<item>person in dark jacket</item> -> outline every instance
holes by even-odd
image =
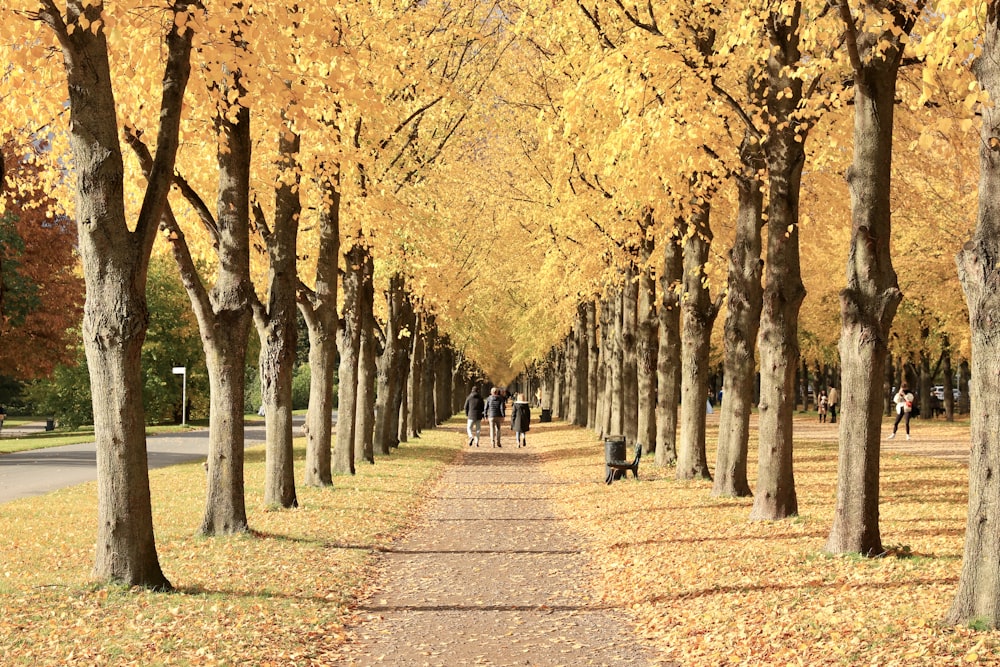
[[[530,427],[530,406],[523,393],[518,393],[512,407],[511,423],[511,427],[515,434],[518,448],[526,446],[526,434]]]
[[[501,425],[505,412],[505,407],[498,388],[494,387],[485,402],[485,415],[489,423],[491,442],[494,447],[501,448]]]
[[[484,416],[485,403],[480,395],[478,387],[473,386],[464,407],[467,418],[467,432],[469,439],[468,445],[471,447],[474,441],[478,448],[481,429],[481,422]]]

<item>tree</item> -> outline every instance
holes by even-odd
[[[852,203],[852,233],[847,270],[847,286],[841,293],[842,330],[839,350],[842,367],[842,417],[839,436],[837,508],[825,549],[834,553],[854,552],[872,556],[883,552],[878,523],[878,491],[882,405],[882,388],[889,329],[901,298],[890,252],[891,226],[890,189],[892,157],[892,135],[897,76],[906,40],[924,4],[922,0],[914,4],[896,3],[885,8],[879,3],[863,3],[862,12],[856,17],[846,1],[839,6],[846,33],[845,41],[854,79],[854,159],[847,176]],[[866,15],[881,15],[887,10],[887,23],[868,23]]]
[[[15,160],[14,155],[28,153],[24,146],[17,146],[12,139],[3,145],[4,171],[12,181],[21,184],[19,190],[3,188],[0,218],[0,365],[4,375],[20,380],[29,380],[50,375],[58,364],[67,364],[73,357],[73,332],[77,331],[82,311],[84,284],[76,270],[77,262],[74,254],[75,232],[73,222],[57,212],[53,199],[44,195],[36,179],[38,168],[22,160]]]
[[[102,2],[68,2],[65,11],[56,6],[55,0],[45,0],[27,11],[30,16],[50,29],[62,52],[69,95],[69,134],[76,176],[76,212],[80,253],[87,292],[83,326],[93,396],[98,467],[98,528],[94,575],[102,580],[162,589],[171,587],[159,566],[152,523],[145,444],[140,353],[148,322],[145,288],[148,263],[156,229],[164,212],[172,178],[184,94],[189,75],[192,32],[184,28],[188,15],[198,7],[184,0],[169,3],[166,12],[163,56],[162,99],[153,166],[134,227],[128,224],[123,191],[124,170],[115,97]]]
[[[972,345],[971,415],[968,516],[961,573],[955,597],[945,619],[950,623],[963,623],[978,618],[993,627],[1000,625],[1000,578],[994,565],[1000,557],[1000,520],[997,516],[1000,488],[994,472],[1000,464],[1000,444],[998,440],[997,411],[993,408],[1000,393],[997,372],[997,352],[995,343],[998,323],[995,315],[1000,309],[1000,292],[997,287],[1000,276],[1000,208],[997,197],[1000,192],[1000,111],[994,103],[982,104],[978,217],[973,238],[965,244],[956,257],[958,272],[969,310]],[[981,39],[982,51],[974,60],[973,69],[979,84],[992,100],[1000,99],[1000,7],[996,1],[986,3]]]

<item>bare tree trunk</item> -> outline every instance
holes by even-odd
[[[355,441],[355,463],[363,462],[374,463],[375,389],[376,378],[374,320],[374,267],[370,250],[365,248],[359,304],[361,308],[361,323],[358,368],[358,384]]]
[[[339,372],[337,437],[333,455],[333,469],[336,474],[355,474],[355,452],[358,403],[358,381],[360,358],[362,315],[361,305],[363,282],[362,271],[366,253],[359,243],[354,243],[345,255],[346,270],[342,280],[344,302],[343,316],[338,335],[338,345],[340,357]]]
[[[710,208],[707,203],[693,204],[690,223],[692,232],[686,235],[683,254],[684,278],[684,299],[682,305],[681,417],[681,434],[678,450],[676,475],[678,479],[711,479],[706,452],[706,410],[708,389],[710,340],[719,305],[712,302],[706,283],[705,267],[712,238],[709,223]]]
[[[735,239],[729,254],[727,315],[724,328],[724,360],[723,391],[714,484],[712,494],[716,496],[745,497],[752,495],[747,476],[748,449],[755,369],[755,351],[762,307],[762,262],[763,191],[756,175],[763,162],[757,142],[748,136],[740,150],[745,170],[737,177],[738,199],[739,203]]]
[[[656,412],[657,438],[655,462],[661,466],[674,464],[677,460],[676,436],[677,432],[678,405],[680,396],[681,342],[681,301],[683,270],[683,252],[681,241],[684,226],[678,224],[677,228],[669,235],[664,246],[664,268],[660,279],[661,289],[660,309],[658,314],[659,326],[659,343],[657,357],[657,381],[658,391]]]
[[[419,398],[423,391],[423,369],[425,352],[424,335],[424,318],[421,314],[417,319],[417,323],[412,338],[411,366],[407,391],[407,402],[409,409],[407,424],[407,429],[410,436],[418,439],[423,423],[423,404]]]
[[[637,343],[636,347],[638,403],[636,442],[643,444],[644,453],[649,454],[655,452],[657,431],[656,424],[658,321],[654,305],[655,297],[655,284],[651,269],[647,265],[655,246],[651,239],[644,239],[641,248],[641,262],[644,267],[640,275],[638,284],[637,319]],[[651,214],[648,222],[652,224]]]
[[[599,374],[600,352],[598,344],[597,319],[596,305],[594,301],[589,301],[585,304],[586,316],[584,327],[585,335],[583,343],[587,346],[587,391],[586,400],[587,404],[586,427],[592,430],[596,429],[598,424],[599,380]]]
[[[616,287],[612,303],[612,323],[613,330],[609,332],[611,336],[610,373],[611,388],[610,395],[610,435],[624,435],[625,408],[624,403],[624,340],[623,320],[625,292],[624,286]]]
[[[759,341],[761,388],[759,411],[759,456],[757,492],[750,516],[751,520],[778,520],[798,513],[792,462],[792,420],[795,408],[795,375],[799,357],[798,336],[798,318],[805,291],[801,278],[799,250],[799,199],[801,175],[805,160],[804,147],[808,127],[793,119],[803,99],[803,82],[789,73],[800,61],[798,43],[802,6],[796,2],[792,16],[773,15],[773,20],[767,22],[769,38],[774,47],[768,63],[769,90],[766,105],[773,121],[765,147],[769,177],[767,260]],[[776,91],[786,91],[780,98]]]
[[[622,352],[622,432],[629,444],[637,442],[638,432],[638,405],[639,399],[637,359],[637,345],[638,327],[637,314],[639,289],[634,266],[630,266],[626,273],[626,281],[622,291],[622,334],[621,338]]]
[[[165,212],[174,168],[184,93],[190,72],[191,31],[181,32],[172,20],[187,13],[188,3],[178,2],[171,7],[174,16],[167,19],[166,56],[156,151],[138,219],[131,231],[126,216],[123,185],[124,170],[105,30],[69,30],[60,11],[50,2],[42,2],[37,17],[54,31],[62,49],[69,94],[69,135],[76,178],[76,211],[80,254],[87,293],[82,330],[91,383],[96,445],[98,513],[94,576],[99,580],[166,590],[172,586],[161,571],[155,546],[148,476],[140,356],[149,321],[145,292],[148,263],[156,230]],[[100,0],[89,7],[74,7],[96,27],[105,9]]]
[[[405,410],[404,396],[409,375],[409,337],[402,336],[403,330],[413,331],[415,325],[412,307],[405,293],[405,284],[403,276],[397,273],[391,277],[387,294],[387,311],[384,348],[379,360],[377,372],[378,381],[376,419],[374,442],[375,454],[389,455],[391,448],[397,446],[401,439],[400,433],[405,433],[405,428],[400,429],[401,410]]]
[[[313,486],[332,486],[332,452],[333,430],[332,424],[334,373],[337,350],[337,267],[340,250],[340,229],[339,220],[341,196],[336,176],[324,176],[320,181],[329,202],[319,215],[319,244],[314,286],[298,304],[307,328],[309,338],[310,392],[306,423],[306,449],[305,484]]]
[[[262,229],[269,259],[268,302],[266,307],[255,303],[255,322],[261,342],[260,365],[262,400],[265,410],[266,428],[265,505],[292,508],[298,505],[295,489],[292,432],[292,383],[297,340],[296,295],[297,290],[296,247],[300,214],[298,154],[300,149],[300,137],[286,127],[279,138],[279,168],[284,177],[275,188],[274,229],[269,231],[261,211],[257,209],[258,226]]]
[[[847,285],[841,293],[842,332],[839,349],[843,368],[842,415],[839,438],[837,501],[834,522],[825,547],[828,552],[877,555],[883,552],[879,529],[879,476],[882,387],[890,328],[901,297],[890,254],[891,222],[890,196],[893,116],[897,68],[903,52],[902,41],[916,19],[897,16],[898,24],[882,33],[857,35],[857,26],[848,6],[840,7],[847,28],[855,85],[854,159],[847,176],[852,205],[852,236],[847,268]]]
[[[997,138],[1000,134],[1000,111],[993,104],[983,104],[980,151],[979,205],[976,229],[972,238],[957,255],[956,262],[970,316],[972,373],[969,478],[969,501],[962,569],[955,598],[945,619],[948,623],[963,624],[976,618],[994,628],[1000,626],[1000,574],[996,565],[1000,559],[1000,478],[995,472],[1000,468],[1000,412],[997,408],[997,398],[1000,394],[1000,356],[996,344],[1000,323],[995,313],[1000,312],[1000,264],[1000,160],[997,153]],[[995,1],[987,5],[982,54],[974,60],[973,70],[982,88],[995,100],[1000,97],[1000,9]]]

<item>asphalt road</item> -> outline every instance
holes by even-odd
[[[96,480],[96,459],[95,444],[91,442],[0,455],[0,504],[19,498],[44,494],[57,489]],[[149,468],[159,468],[186,462],[201,460],[207,458],[208,430],[200,430],[174,435],[154,435],[146,437]],[[263,422],[246,426],[245,433],[247,447],[265,442],[265,430]],[[296,431],[305,420],[301,417],[295,417]]]

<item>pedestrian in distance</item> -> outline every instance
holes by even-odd
[[[491,391],[490,396],[486,399],[484,408],[490,431],[491,442],[494,447],[501,448],[501,426],[505,413],[505,407],[503,399],[501,398],[499,388],[495,387]]]
[[[469,395],[466,400],[464,409],[467,417],[467,434],[469,439],[468,444],[471,448],[473,441],[478,448],[481,431],[481,425],[485,412],[485,403],[480,395],[478,387],[473,386]]]
[[[829,388],[828,397],[828,407],[829,423],[836,423],[837,419],[837,411],[839,403],[839,393],[836,387],[831,385]]]
[[[530,428],[530,406],[523,393],[518,393],[512,406],[511,427],[515,434],[518,448],[526,446],[526,434]]]
[[[821,390],[818,400],[818,408],[819,422],[824,423],[826,422],[829,404],[827,394],[825,390]]]
[[[894,400],[897,416],[893,426],[892,434],[887,439],[891,439],[895,437],[900,421],[905,420],[906,439],[910,440],[910,418],[913,407],[914,395],[909,392],[907,383],[902,383],[901,387],[894,396]]]

